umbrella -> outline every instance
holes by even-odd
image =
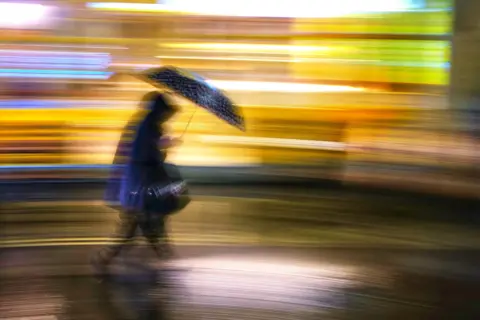
[[[198,75],[192,73],[175,67],[168,66],[168,67],[155,68],[147,70],[141,73],[141,78],[155,86],[165,87],[180,95],[201,107],[209,111],[221,119],[245,132],[245,123],[238,107],[220,90],[211,85],[204,79]]]

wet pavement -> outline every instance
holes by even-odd
[[[112,268],[112,276],[109,282],[100,283],[91,276],[86,260],[94,247],[10,249],[3,252],[3,258],[11,261],[10,269],[14,267],[19,269],[16,274],[2,275],[2,285],[0,289],[0,311],[3,318],[52,319],[300,319],[476,319],[480,316],[479,293],[480,275],[476,268],[480,259],[480,252],[405,250],[324,250],[309,248],[249,247],[177,247],[178,257],[167,264],[152,261],[147,253],[140,250],[119,259]]]
[[[103,188],[76,185],[66,188],[30,188],[31,199],[11,199],[1,204],[2,234],[0,257],[0,319],[180,319],[301,319],[480,319],[480,271],[480,241],[478,237],[478,202],[376,192],[361,192],[334,187],[312,188],[305,187],[215,186],[193,186],[194,200],[189,208],[172,218],[171,231],[177,254],[175,259],[166,263],[154,261],[150,252],[139,245],[116,261],[112,268],[112,280],[101,284],[93,277],[88,262],[91,253],[107,242],[111,229],[115,224],[116,212],[99,202]]]

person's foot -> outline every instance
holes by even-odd
[[[175,258],[175,253],[170,245],[164,245],[162,248],[162,258],[166,260],[170,260],[174,258]]]
[[[152,242],[151,246],[155,252],[158,260],[162,261],[166,261],[171,259],[175,256],[173,250],[170,245],[162,243],[163,244],[153,244]]]
[[[91,258],[90,263],[94,276],[97,280],[101,282],[105,281],[108,277],[109,276],[108,263],[103,259],[101,259],[100,255],[96,255]]]

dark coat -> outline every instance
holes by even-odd
[[[152,184],[169,179],[164,167],[164,162],[166,157],[166,153],[158,149],[158,143],[163,134],[161,124],[167,121],[176,111],[160,94],[155,92],[147,94],[144,100],[148,105],[148,112],[146,116],[139,121],[130,121],[123,133],[122,138],[119,144],[114,161],[115,165],[107,186],[106,199],[109,202],[117,202],[126,210],[132,210],[140,211],[144,209],[144,190]]]

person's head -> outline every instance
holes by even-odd
[[[166,94],[163,94],[157,91],[153,91],[144,95],[142,99],[143,103],[149,111],[149,116],[155,117],[155,121],[162,123],[166,122],[174,116],[178,110],[174,103],[170,102]]]

